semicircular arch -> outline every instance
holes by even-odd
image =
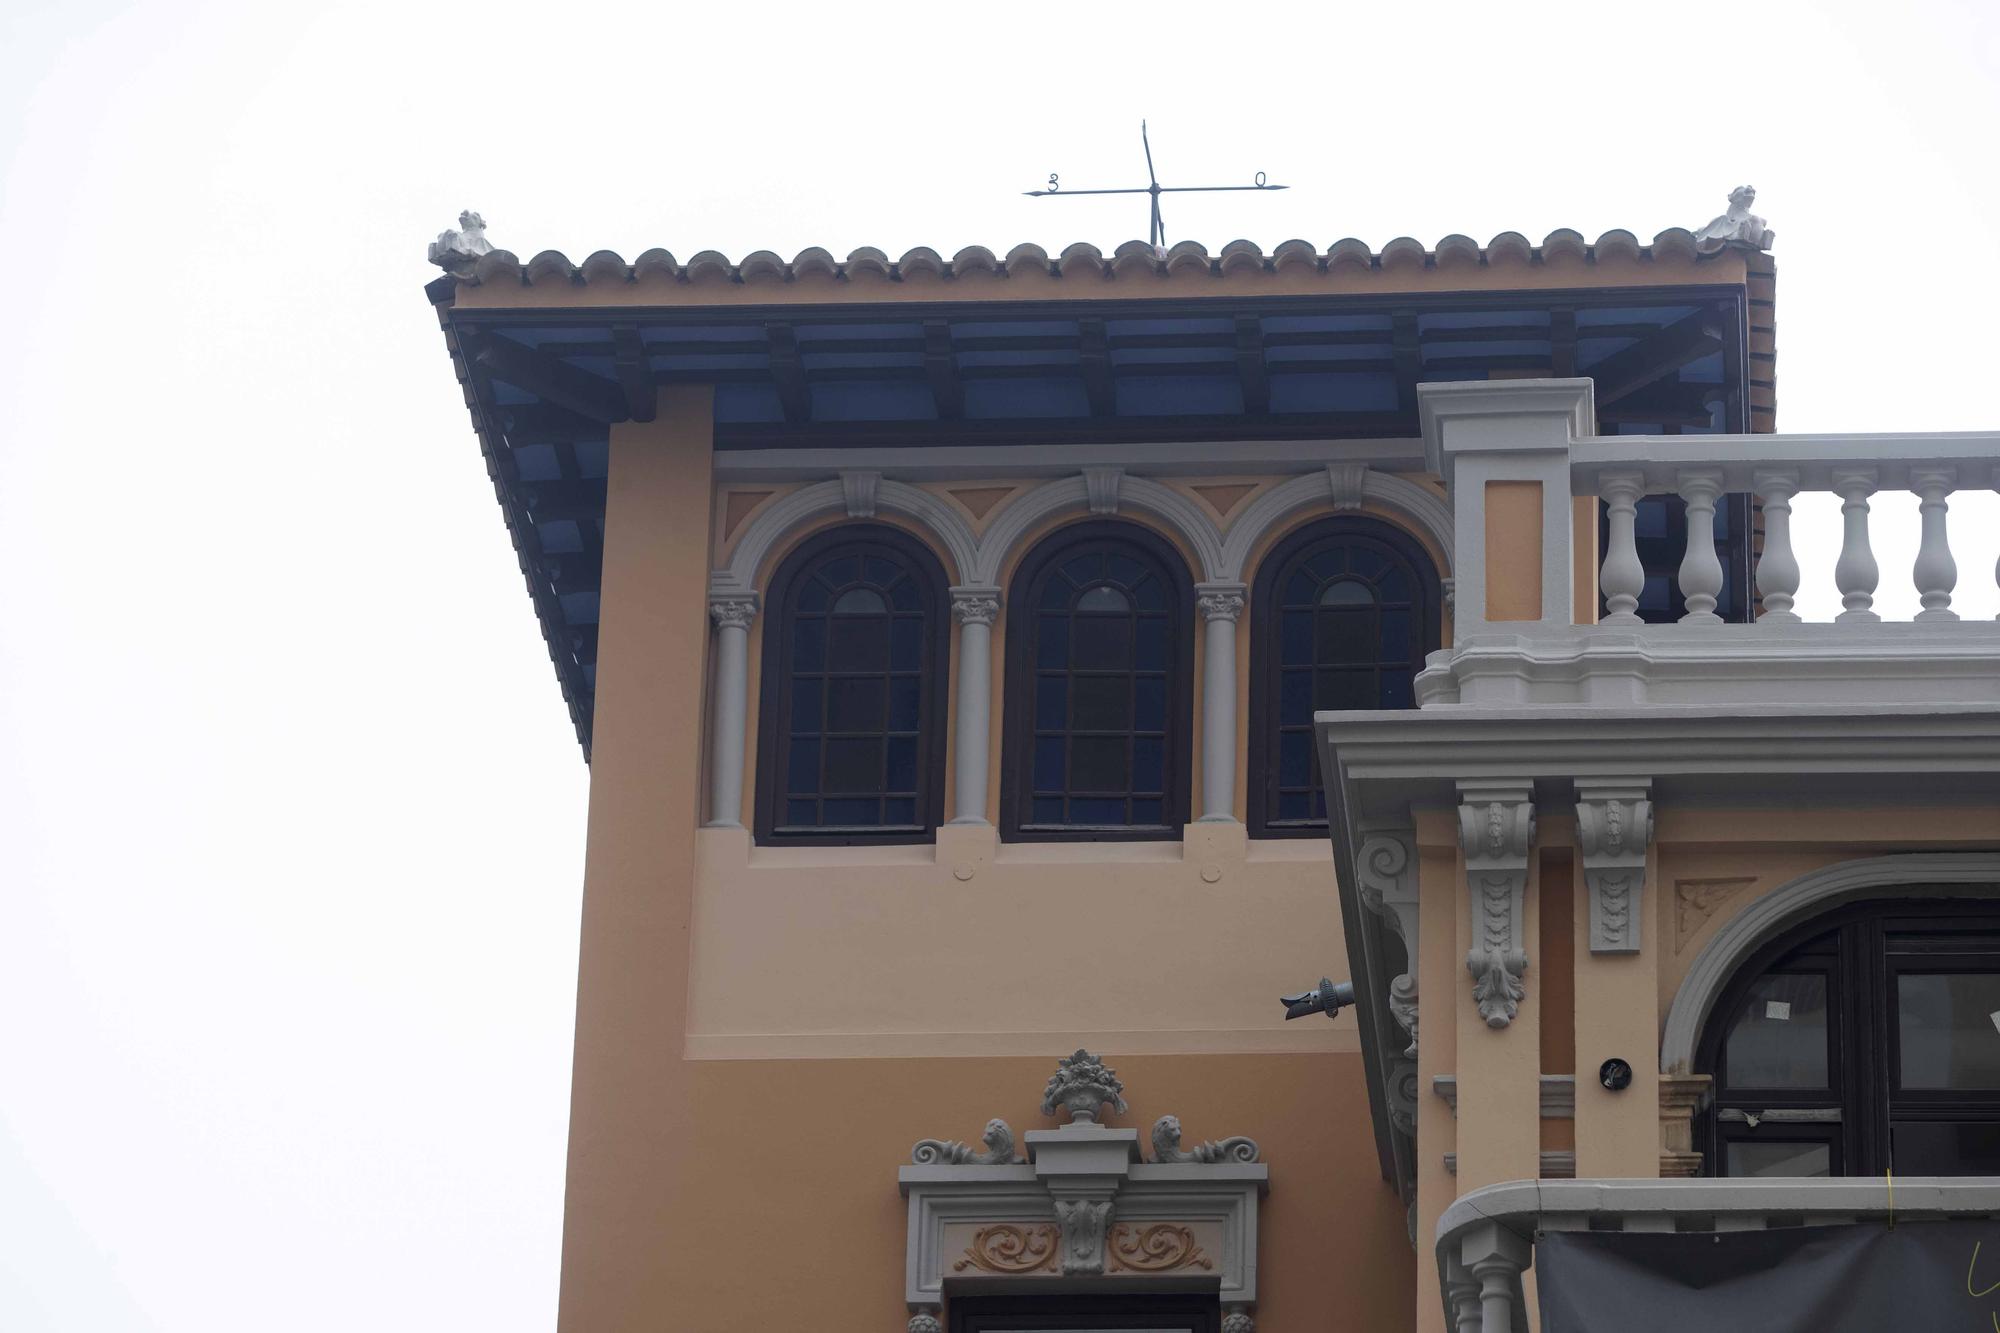
[[[1230,527],[1224,540],[1217,580],[1244,582],[1248,560],[1264,537],[1301,511],[1332,504],[1333,485],[1326,471],[1297,476],[1257,496]],[[1448,561],[1453,548],[1453,527],[1450,505],[1443,497],[1400,475],[1369,469],[1362,478],[1361,497],[1412,523]],[[1441,577],[1451,576],[1449,568],[1439,570]]]
[[[711,574],[712,592],[748,592],[756,589],[758,576],[773,553],[793,532],[828,512],[846,510],[847,489],[838,478],[806,486],[781,498],[752,519],[725,565]],[[952,507],[936,495],[909,484],[886,479],[879,482],[874,499],[875,509],[905,516],[936,538],[950,558],[950,575],[964,582],[975,565],[979,544],[968,524]]]

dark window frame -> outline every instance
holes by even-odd
[[[997,1333],[1001,1330],[1063,1329],[1116,1331],[1187,1327],[1194,1333],[1219,1333],[1221,1317],[1219,1294],[1213,1290],[1202,1293],[1031,1294],[960,1295],[947,1300],[948,1333]]]
[[[951,642],[948,583],[939,559],[925,544],[900,529],[881,524],[841,524],[811,535],[785,556],[767,585],[759,686],[758,740],[753,825],[757,845],[814,846],[915,844],[931,841],[942,819]],[[827,832],[786,831],[779,818],[786,795],[781,750],[790,736],[794,597],[803,578],[850,548],[863,553],[870,548],[903,564],[925,601],[919,678],[923,681],[917,724],[917,827],[901,825],[878,833],[849,827]]]
[[[1714,1076],[1713,1095],[1697,1126],[1705,1176],[1723,1176],[1726,1145],[1734,1140],[1829,1142],[1832,1175],[1877,1176],[1892,1168],[1891,1137],[1894,1123],[2000,1124],[2000,1089],[1901,1090],[1893,985],[1902,973],[1940,970],[1940,963],[1955,963],[1969,970],[2000,971],[2000,900],[1959,895],[1923,897],[1926,886],[1915,886],[1909,898],[1868,899],[1813,918],[1776,937],[1739,965],[1705,1019],[1693,1068]],[[1738,1088],[1729,1081],[1724,1049],[1733,1018],[1758,981],[1775,973],[1824,973],[1828,979],[1828,1090]],[[1772,1109],[1839,1110],[1838,1123],[1748,1125],[1720,1120],[1723,1108],[1756,1111]]]
[[[1008,586],[1004,666],[1000,833],[1004,842],[1170,841],[1181,838],[1190,812],[1193,717],[1194,607],[1193,581],[1183,556],[1171,543],[1144,526],[1124,520],[1087,520],[1056,529],[1031,548],[1019,564]],[[1166,684],[1161,825],[1036,827],[1031,815],[1037,664],[1034,656],[1040,632],[1035,601],[1041,582],[1081,547],[1122,541],[1157,568],[1167,585]]]
[[[1443,590],[1434,558],[1413,535],[1389,522],[1368,516],[1343,514],[1320,518],[1288,532],[1261,560],[1251,590],[1248,627],[1251,637],[1246,802],[1248,836],[1263,839],[1327,837],[1327,821],[1280,822],[1278,815],[1278,715],[1282,669],[1281,618],[1277,612],[1279,583],[1289,568],[1313,547],[1357,537],[1385,544],[1410,567],[1416,587],[1412,600],[1421,599],[1417,621],[1421,632],[1419,659],[1411,673],[1422,670],[1422,657],[1441,648]]]

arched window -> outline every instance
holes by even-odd
[[[1413,677],[1439,643],[1440,601],[1435,567],[1415,540],[1385,522],[1344,515],[1310,524],[1286,537],[1261,563],[1252,594],[1248,816],[1253,836],[1324,835],[1328,821],[1311,720],[1315,711],[1333,709],[1393,709],[1413,706]]]
[[[1087,522],[1058,531],[1029,553],[1012,582],[1008,607],[1002,833],[1008,839],[1168,838],[1177,836],[1187,817],[1191,721],[1192,588],[1184,564],[1171,547],[1144,529],[1122,522]]]
[[[1719,1176],[2000,1175],[2000,904],[1965,900],[1926,901],[1903,899],[1860,904],[1835,911],[1781,937],[1749,960],[1719,997],[1697,1049],[1696,1068],[1714,1076],[1715,1097],[1704,1118],[1706,1168]]]
[[[769,589],[763,648],[756,831],[760,842],[833,843],[919,841],[938,825],[942,796],[944,703],[948,649],[945,581],[938,563],[920,543],[892,528],[870,525],[837,528],[807,541],[780,565]]]

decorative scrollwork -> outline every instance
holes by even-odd
[[[1253,1163],[1258,1160],[1260,1150],[1256,1142],[1248,1137],[1237,1136],[1215,1141],[1205,1141],[1185,1150],[1181,1147],[1182,1127],[1176,1115],[1165,1115],[1155,1123],[1151,1135],[1154,1162],[1163,1164],[1184,1163],[1213,1164],[1223,1162]]]
[[[1112,1227],[1110,1270],[1146,1273],[1164,1273],[1186,1268],[1213,1269],[1213,1263],[1197,1242],[1191,1228],[1173,1223],[1157,1223],[1141,1227],[1122,1223]]]
[[[1113,1070],[1105,1066],[1099,1057],[1080,1048],[1074,1055],[1060,1060],[1058,1070],[1048,1081],[1041,1107],[1043,1114],[1055,1115],[1059,1107],[1068,1111],[1073,1122],[1093,1123],[1100,1108],[1108,1101],[1119,1114],[1129,1109],[1122,1096],[1123,1086]]]
[[[1000,1165],[1020,1163],[1025,1160],[1016,1153],[1014,1132],[1004,1120],[995,1117],[986,1124],[982,1137],[986,1152],[981,1152],[963,1141],[928,1139],[917,1142],[912,1151],[912,1162],[918,1165]]]
[[[998,1224],[981,1227],[975,1233],[964,1255],[953,1264],[954,1271],[964,1271],[968,1268],[1001,1275],[1016,1275],[1035,1272],[1053,1267],[1057,1255],[1058,1229],[1054,1224],[1043,1223],[1034,1225]]]

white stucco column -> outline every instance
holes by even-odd
[[[991,630],[1000,610],[1001,589],[992,586],[968,585],[951,588],[952,613],[960,628],[957,649],[957,715],[953,739],[955,796],[952,824],[986,824],[991,698]]]
[[[1236,745],[1236,625],[1245,603],[1242,583],[1205,583],[1197,585],[1197,604],[1204,619],[1202,807],[1201,822],[1233,822]]]
[[[710,594],[709,612],[717,628],[716,666],[712,697],[710,777],[710,817],[706,824],[712,827],[740,827],[746,738],[748,630],[758,607],[755,592]]]

